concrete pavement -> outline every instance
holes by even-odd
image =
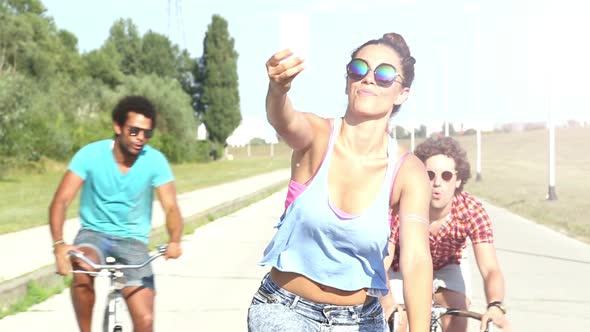
[[[273,226],[282,211],[284,190],[267,198],[200,228],[193,234],[185,237],[183,243],[185,254],[178,260],[159,260],[154,263],[158,293],[156,300],[156,331],[246,331],[246,313],[251,298],[267,268],[259,267],[257,263],[265,246],[274,233]],[[590,322],[590,289],[586,284],[590,271],[590,246],[562,235],[502,209],[485,204],[494,222],[498,255],[506,278],[508,315],[515,331],[583,331]],[[0,319],[0,331],[35,331],[42,324],[44,331],[76,331],[76,325],[69,298],[69,289],[23,313]],[[471,252],[474,299],[473,311],[481,311],[485,304],[481,279]],[[96,317],[101,317],[102,303],[96,303]]]

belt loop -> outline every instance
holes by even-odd
[[[266,274],[265,274],[261,281],[261,285],[265,284],[266,281],[270,274],[270,272]]]
[[[300,297],[296,295],[292,302],[289,306],[290,309],[294,309],[297,305],[300,299]]]
[[[351,315],[351,318],[357,323],[361,322],[359,316],[355,307],[350,306],[349,308],[348,308]]]

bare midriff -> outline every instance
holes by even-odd
[[[316,282],[298,273],[280,271],[273,267],[270,273],[271,280],[280,287],[305,299],[318,303],[330,304],[344,306],[363,304],[370,299],[366,289],[362,289],[354,291],[346,291],[330,287]]]

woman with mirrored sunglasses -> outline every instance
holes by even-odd
[[[430,245],[433,262],[433,299],[435,303],[447,307],[468,310],[471,303],[471,269],[466,253],[467,240],[470,240],[479,270],[483,279],[487,308],[482,319],[482,332],[489,318],[504,331],[510,331],[504,304],[504,280],[496,254],[492,224],[486,211],[479,200],[462,189],[470,177],[470,165],[465,151],[456,140],[450,137],[432,137],[427,139],[416,147],[415,154],[425,164],[432,188],[432,196],[429,210],[430,224]],[[405,282],[399,272],[400,261],[396,250],[392,267],[389,273],[392,292],[397,303],[403,303],[404,299],[400,286]],[[443,331],[467,331],[467,319],[450,315],[442,318]],[[396,243],[400,225],[396,217],[392,229]],[[398,331],[405,331],[402,326]]]
[[[408,281],[405,286],[412,299],[407,303],[412,331],[427,331],[430,317],[432,266],[428,245],[428,205],[430,194],[429,181],[423,163],[413,155],[399,146],[388,130],[391,119],[408,97],[414,76],[414,60],[403,38],[396,33],[389,33],[380,38],[367,41],[352,53],[350,62],[345,66],[348,105],[342,117],[333,119],[323,118],[311,112],[295,111],[288,94],[295,78],[303,71],[304,61],[289,50],[278,51],[266,63],[269,83],[266,101],[267,118],[285,142],[293,149],[291,178],[288,188],[284,212],[276,226],[277,232],[265,250],[260,264],[271,267],[255,294],[248,312],[248,331],[322,331],[328,328],[332,331],[387,331],[386,319],[393,309],[386,272],[392,261],[391,221],[393,215],[400,214],[404,220],[402,248],[402,270]]]

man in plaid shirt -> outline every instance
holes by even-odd
[[[471,283],[469,262],[466,256],[467,239],[471,241],[479,270],[483,279],[486,298],[488,304],[482,322],[492,319],[495,325],[507,328],[508,323],[505,317],[506,310],[503,304],[504,294],[504,279],[498,261],[494,244],[492,224],[487,213],[479,200],[463,190],[464,185],[470,177],[470,166],[465,152],[452,137],[432,137],[419,144],[415,151],[416,156],[424,162],[432,185],[432,195],[430,207],[430,247],[432,256],[434,273],[433,280],[434,302],[446,307],[461,309],[468,309],[471,302]],[[399,216],[392,220],[392,235],[396,243],[393,264],[389,274],[391,287],[395,301],[399,304],[403,304],[402,276],[399,270]],[[467,320],[461,317],[445,316],[443,322],[443,331],[467,331]],[[482,326],[482,332],[485,327],[485,322]]]

